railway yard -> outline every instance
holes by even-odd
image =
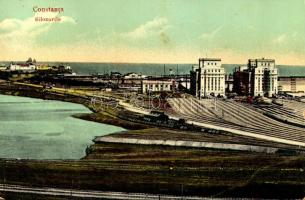
[[[263,136],[269,140],[279,141],[284,143],[297,145],[298,146],[305,146],[305,133],[304,128],[284,123],[266,116],[263,112],[264,108],[257,109],[250,105],[230,100],[220,100],[204,99],[202,100],[194,99],[174,98],[169,100],[169,102],[173,109],[172,115],[178,117],[182,117],[192,122],[202,123],[204,125],[211,125],[217,128],[230,131],[235,130],[247,133],[251,133],[251,135],[260,138]],[[280,112],[280,116],[285,115],[286,118],[292,119],[296,118],[301,121],[302,119],[298,112],[294,112],[285,110],[286,112],[280,109],[274,109],[273,107],[274,112]],[[303,103],[287,103],[291,108],[295,108],[297,111],[302,109]]]

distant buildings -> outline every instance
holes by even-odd
[[[139,74],[132,72],[133,73],[128,73],[123,76],[123,77],[125,80],[128,79],[143,79],[147,76]]]
[[[262,58],[264,59],[249,59],[248,63],[248,67],[251,74],[251,78],[252,78],[251,82],[252,87],[251,88],[251,94],[253,94],[253,96],[267,96],[271,97],[272,95],[276,95],[278,91],[278,86],[277,82],[278,76],[278,71],[275,65],[275,60],[273,59],[266,59]]]
[[[198,97],[202,97],[215,96],[221,95],[224,96],[225,94],[225,72],[224,68],[221,67],[221,59],[215,58],[203,58],[199,59],[199,64],[198,66],[194,66],[191,72],[191,86],[190,90],[192,94]]]
[[[241,95],[258,96],[266,96],[271,97],[278,93],[278,71],[275,65],[275,59],[267,59],[261,58],[263,59],[248,59],[248,66],[241,66],[236,69],[233,76],[234,78],[234,90],[237,94]]]
[[[62,64],[57,66],[57,71],[61,73],[70,73],[68,74],[72,73],[72,69],[71,66]]]
[[[198,97],[223,96],[227,93],[236,93],[242,96],[263,96],[272,97],[278,93],[278,71],[275,65],[275,59],[249,59],[247,65],[237,67],[233,75],[225,75],[225,71],[221,64],[221,59],[213,58],[200,58],[198,66],[193,66],[193,67],[190,73],[190,81],[191,85],[190,89],[190,93]],[[305,81],[304,86],[305,88]]]
[[[305,92],[305,76],[286,76],[282,77],[279,77],[278,80],[278,91],[281,92],[294,92],[292,93],[299,92]]]
[[[151,92],[155,92],[172,91],[173,89],[173,81],[169,80],[142,80],[141,85],[141,90],[143,94],[146,94]]]
[[[37,60],[30,58],[24,63],[17,63],[11,62],[8,68],[9,71],[18,71],[31,72],[36,70],[36,61]]]
[[[8,69],[7,68],[5,64],[0,64],[0,71],[4,71]]]
[[[136,87],[138,91],[141,87],[142,79],[143,81],[146,77],[147,76],[143,75],[137,73],[131,72],[133,73],[128,73],[122,76],[122,80],[121,83],[120,88],[125,88],[129,90],[136,90]]]
[[[11,63],[8,68],[8,70],[13,71],[35,71],[36,69],[36,68],[35,64],[31,63]]]
[[[53,69],[52,68],[52,66],[45,64],[41,64],[39,65],[40,64],[36,65],[36,70],[42,71],[47,70]]]
[[[231,74],[227,75],[225,75],[225,93],[231,93],[233,92],[234,80],[233,75]]]
[[[236,68],[233,74],[233,91],[239,95],[244,96],[250,95],[250,86],[251,88],[250,79],[250,74],[248,70],[248,68],[245,64],[245,66],[240,66]]]
[[[110,79],[121,79],[123,75],[119,72],[113,72],[111,71],[110,75]]]

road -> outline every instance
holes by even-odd
[[[165,200],[169,199],[173,200],[177,199],[182,200],[180,199],[187,200],[193,200],[206,199],[202,197],[184,196],[160,195],[156,194],[134,193],[117,192],[103,191],[84,190],[66,189],[61,188],[37,187],[33,187],[18,185],[4,184],[0,184],[0,191],[18,193],[22,193],[42,195],[59,196],[85,198],[108,199],[122,199],[126,200],[130,199],[135,200],[151,200],[160,199]]]

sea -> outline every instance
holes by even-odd
[[[155,64],[141,63],[143,64],[135,63],[80,63],[74,62],[76,63],[65,63],[72,67],[73,71],[79,74],[91,75],[94,74],[101,74],[113,72],[119,72],[123,74],[132,72],[139,73],[145,75],[157,76],[174,74],[175,75],[189,74],[192,68],[195,64]],[[305,76],[305,66],[283,65],[277,65],[279,72],[279,76]],[[227,74],[233,74],[235,68],[242,64],[224,64],[222,65],[225,69]]]
[[[45,159],[49,160],[58,159],[79,159],[85,156],[85,149],[92,144],[95,136],[100,136],[124,130],[123,128],[79,119],[72,117],[73,114],[86,113],[91,113],[90,110],[82,105],[73,103],[49,100],[45,100],[33,98],[3,95],[0,95],[0,158],[31,159]]]

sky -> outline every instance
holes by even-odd
[[[77,0],[43,0],[39,1],[27,0],[0,0],[0,61],[26,60],[30,56],[39,61],[96,62],[162,63],[196,63],[199,57],[214,57],[221,58],[223,63],[246,63],[249,58],[274,58],[277,64],[300,65],[305,65],[305,0],[299,0]],[[34,12],[33,7],[45,8],[52,7],[59,7],[64,9],[63,13],[41,12]],[[60,17],[60,22],[36,22],[34,17]]]

